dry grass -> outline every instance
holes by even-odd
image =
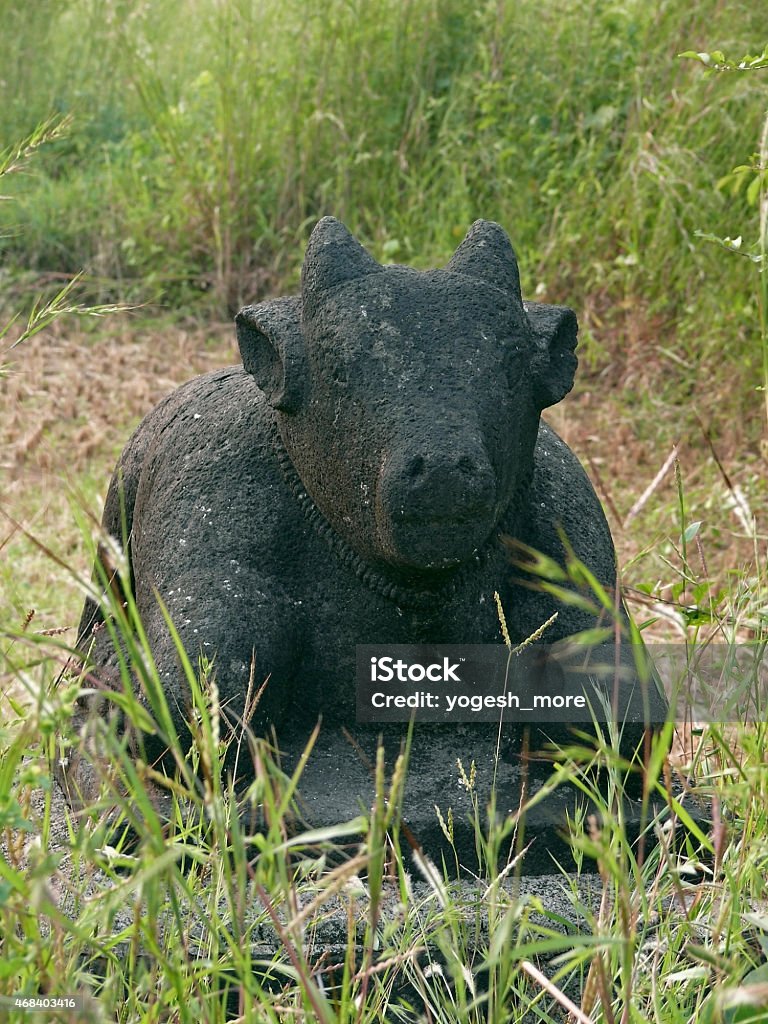
[[[131,431],[160,398],[188,378],[235,361],[234,329],[222,323],[206,330],[168,325],[132,326],[128,320],[114,320],[96,333],[63,324],[15,349],[8,378],[0,380],[0,452],[0,621],[19,627],[34,609],[34,629],[48,629],[76,625],[81,599],[64,574],[11,520],[27,531],[79,571],[87,571],[82,540],[72,509],[73,502],[98,518],[114,464]]]

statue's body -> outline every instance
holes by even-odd
[[[504,538],[512,538],[563,562],[562,534],[606,590],[615,587],[614,550],[603,512],[587,477],[569,448],[540,419],[540,410],[560,400],[573,385],[577,322],[567,308],[522,303],[514,253],[501,227],[477,221],[445,270],[423,272],[379,265],[332,217],[319,222],[307,249],[301,295],[243,309],[236,320],[243,365],[196,378],[165,399],[141,424],[123,453],[107,499],[103,526],[119,539],[126,523],[135,596],[161,677],[180,725],[189,701],[187,687],[156,593],[161,597],[193,662],[201,652],[213,661],[221,699],[234,718],[241,714],[253,662],[255,685],[270,678],[253,722],[258,727],[354,721],[356,643],[497,643],[501,640],[494,591],[499,593],[513,641],[522,641],[559,611],[545,639],[555,641],[596,624],[589,614],[521,584]],[[103,629],[92,648],[97,668],[115,661]],[[100,612],[90,601],[82,614],[82,646]]]

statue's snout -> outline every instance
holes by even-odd
[[[394,518],[406,521],[438,521],[464,523],[483,518],[492,513],[496,498],[496,483],[490,462],[484,448],[479,444],[455,444],[450,447],[432,449],[422,446],[407,449],[391,459],[385,467],[383,477],[385,500]]]
[[[480,440],[449,438],[444,444],[412,443],[394,452],[384,461],[377,491],[377,519],[381,539],[393,560],[416,567],[446,567],[464,561],[481,545],[493,528],[497,513],[497,483],[485,448]]]

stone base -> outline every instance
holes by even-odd
[[[553,763],[531,752],[544,746],[542,737],[528,738],[527,756],[521,755],[526,739],[505,734],[497,757],[497,729],[492,726],[461,725],[441,726],[422,725],[414,727],[402,812],[405,842],[409,833],[439,866],[443,857],[449,867],[457,861],[468,873],[477,870],[475,815],[479,817],[482,829],[487,831],[487,806],[495,775],[497,820],[502,820],[519,810],[522,801],[528,801],[545,786],[552,786]],[[388,779],[404,740],[403,727],[356,726],[347,731],[337,727],[322,727],[299,784],[299,803],[304,819],[302,825],[313,829],[334,826],[370,809],[374,799],[374,767],[379,736],[385,748]],[[599,814],[597,810],[574,785],[560,784],[526,811],[515,835],[506,840],[505,856],[512,842],[516,853],[529,844],[520,869],[527,875],[542,875],[558,870],[558,864],[568,871],[576,867],[568,840],[568,820],[573,821],[581,808],[582,815]],[[641,780],[639,773],[623,805],[624,818],[631,841],[635,841],[648,820],[643,821],[640,798]],[[285,771],[292,771],[305,747],[309,732],[298,732],[280,737],[281,764]],[[445,822],[451,809],[453,822],[453,849],[434,810],[437,805]],[[474,761],[473,788],[468,790],[456,759],[460,759],[465,777],[470,777]],[[596,871],[596,863],[585,857],[581,870]],[[651,817],[663,808],[659,799],[650,808]],[[700,810],[693,813],[701,821]]]

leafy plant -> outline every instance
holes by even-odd
[[[743,192],[750,207],[756,207],[758,212],[757,239],[744,248],[742,234],[735,237],[720,237],[704,232],[696,232],[700,237],[717,243],[732,253],[744,256],[758,266],[758,296],[762,365],[762,387],[766,422],[768,426],[768,276],[765,272],[766,258],[768,251],[768,111],[764,117],[760,133],[758,149],[749,163],[739,165],[718,181],[718,187],[735,196]],[[686,51],[679,56],[698,61],[713,72],[730,72],[743,73],[768,69],[768,47],[760,55],[747,54],[737,60],[726,57],[721,51],[701,52]]]

